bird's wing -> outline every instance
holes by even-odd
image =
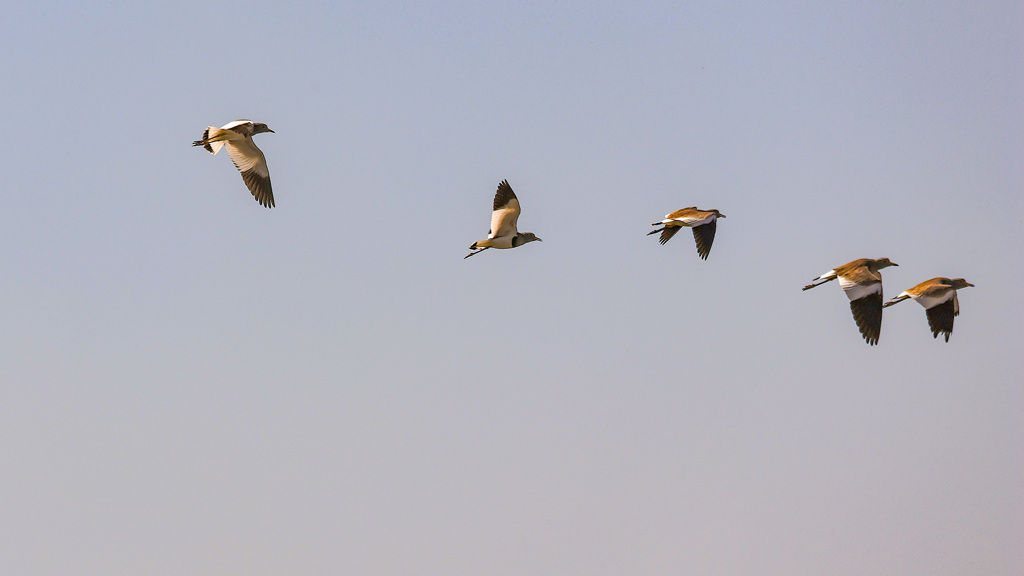
[[[249,120],[239,120],[233,121],[221,127],[222,130],[231,130],[241,135],[246,136],[251,134],[253,130],[253,122]]]
[[[269,208],[275,206],[274,201],[268,167],[264,155],[249,137],[241,140],[229,140],[225,142],[228,154],[241,174],[244,181],[254,197],[260,204]]]
[[[493,203],[493,210],[489,238],[513,235],[517,234],[517,220],[521,211],[519,202],[514,192],[506,180],[499,184]]]
[[[713,219],[712,221],[706,224],[700,225],[692,228],[692,232],[695,240],[698,254],[703,259],[707,260],[716,232],[717,221]]]
[[[493,210],[496,211],[506,206],[510,200],[518,200],[514,192],[508,182],[504,179],[498,186],[493,203]]]
[[[956,299],[950,299],[942,304],[926,309],[926,314],[933,337],[937,337],[939,333],[943,333],[947,342],[953,329],[954,319],[958,307],[955,303]]]
[[[496,210],[492,213],[491,225],[489,237],[491,238],[509,236],[514,236],[517,232],[517,221],[520,211],[518,200],[513,198],[504,208]]]
[[[882,293],[880,287],[877,293],[870,293],[859,299],[851,300],[850,307],[861,334],[869,345],[876,345],[879,339],[882,317]]]
[[[665,226],[662,230],[659,240],[662,245],[668,242],[681,228],[677,226]]]
[[[944,283],[942,278],[937,278],[921,283],[910,290],[915,293],[915,300],[922,306],[927,309],[938,305],[953,299],[956,293],[948,283]]]
[[[671,213],[667,214],[665,218],[671,220],[675,220],[692,217],[694,212],[699,212],[694,205],[694,207],[688,207],[677,210]]]
[[[854,269],[839,276],[840,285],[848,297],[851,301],[860,299],[868,295],[877,293],[880,299],[882,292],[882,286],[880,274],[872,274],[868,268],[863,266]]]

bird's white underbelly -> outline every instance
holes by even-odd
[[[925,308],[929,309],[945,302],[953,298],[955,292],[951,290],[944,294],[938,295],[926,295],[926,294],[915,296],[911,295],[912,298]]]
[[[840,276],[839,281],[842,288],[851,301],[860,299],[875,293],[882,294],[882,286],[881,282],[875,282],[868,284],[858,284]]]
[[[710,215],[702,219],[694,218],[681,218],[673,219],[667,218],[662,221],[662,223],[668,226],[683,227],[694,227],[706,224],[711,222],[715,219],[715,215]]]
[[[512,248],[513,246],[512,241],[515,236],[504,236],[502,237],[492,238],[487,241],[489,246],[492,248],[505,249]]]

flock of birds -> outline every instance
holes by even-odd
[[[850,300],[850,307],[861,334],[869,345],[877,344],[880,333],[883,309],[909,298],[913,299],[923,306],[934,338],[942,333],[947,343],[953,328],[954,317],[959,315],[959,305],[956,290],[974,285],[961,278],[951,279],[943,277],[933,278],[904,291],[883,305],[882,278],[879,270],[886,267],[899,265],[886,258],[876,259],[858,259],[823,274],[804,287],[805,291],[838,278],[842,288]]]
[[[851,311],[862,336],[869,345],[877,344],[880,334],[883,309],[907,299],[913,299],[923,306],[934,338],[941,333],[947,343],[953,328],[954,318],[959,315],[957,290],[974,286],[962,278],[951,279],[943,277],[930,279],[902,292],[898,296],[883,304],[881,269],[899,265],[886,258],[874,259],[858,259],[826,272],[804,287],[804,291],[837,279],[850,301]],[[193,142],[193,146],[202,146],[213,155],[225,148],[253,196],[262,205],[268,208],[275,206],[267,163],[264,155],[254,143],[251,136],[272,131],[266,124],[238,119],[219,128],[210,126],[204,131],[202,139]],[[541,239],[531,232],[518,232],[517,227],[521,206],[508,181],[504,180],[499,185],[494,198],[491,224],[487,239],[473,242],[465,259],[491,248],[508,249]],[[668,214],[653,226],[663,226],[647,234],[661,233],[660,243],[664,245],[683,227],[691,228],[699,257],[707,260],[715,236],[717,219],[726,217],[716,209],[709,210],[687,207]]]

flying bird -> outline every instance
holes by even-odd
[[[212,154],[216,154],[222,147],[226,146],[228,154],[239,171],[250,192],[261,205],[271,208],[275,206],[267,163],[264,155],[254,143],[252,139],[252,135],[268,132],[274,133],[266,124],[253,122],[248,120],[239,120],[229,123],[220,128],[209,126],[204,132],[202,140],[193,141],[193,146],[202,146]]]
[[[663,228],[649,232],[648,235],[661,232],[660,243],[664,245],[683,227],[690,227],[696,242],[697,251],[700,258],[707,260],[716,232],[716,219],[726,217],[716,209],[708,211],[699,210],[695,207],[687,207],[666,215],[664,220],[652,224],[652,226],[664,225]]]
[[[876,345],[879,338],[882,318],[883,298],[882,279],[879,269],[897,265],[886,258],[879,259],[858,259],[823,274],[804,287],[805,291],[838,278],[841,286],[850,300],[850,307],[861,334],[869,345]]]
[[[942,332],[947,343],[952,331],[955,317],[959,315],[959,306],[957,294],[958,289],[975,286],[962,278],[951,279],[943,277],[937,277],[921,283],[901,293],[882,307],[889,307],[911,297],[925,308],[930,328],[935,339]]]
[[[519,202],[514,192],[508,182],[504,180],[499,184],[494,198],[491,224],[487,239],[475,242],[469,248],[475,252],[469,253],[464,259],[490,248],[506,249],[514,248],[533,241],[543,241],[532,232],[517,232],[517,220],[521,211]]]

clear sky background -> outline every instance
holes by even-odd
[[[1024,28],[1021,2],[754,2],[278,3],[222,1],[159,4],[23,2],[1,8],[0,175],[0,573],[15,575],[205,574],[628,575],[1018,575],[1024,573],[1024,270]],[[864,344],[837,283],[801,293],[809,279],[855,258],[885,256],[901,266],[883,271],[886,298],[936,275],[969,279],[949,344],[931,338],[923,308],[911,301],[886,310],[879,346]],[[254,201],[227,157],[189,146],[206,128],[242,118],[268,123],[276,132],[255,138],[268,160],[278,207],[268,211]],[[545,241],[463,260],[469,244],[486,236],[495,186],[507,177],[524,206],[519,226]],[[709,260],[701,261],[686,230],[665,246],[645,233],[666,213],[691,204],[724,212]]]

